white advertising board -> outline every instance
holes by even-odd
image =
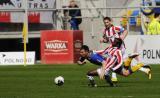
[[[0,52],[0,65],[23,65],[24,63],[24,52]],[[29,65],[35,64],[35,52],[27,52],[26,55],[26,64]]]
[[[126,53],[129,54],[135,52],[141,53],[140,54],[140,55],[139,59],[145,63],[148,64],[160,64],[160,43],[159,45],[160,41],[160,35],[129,35],[131,36],[127,36],[125,40],[126,48]]]

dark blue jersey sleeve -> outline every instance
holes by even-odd
[[[102,63],[105,59],[100,55],[96,53],[92,53],[90,56],[90,58],[88,58],[89,61],[94,64],[98,65],[102,65]]]

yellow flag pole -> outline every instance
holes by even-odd
[[[27,41],[26,42],[27,38],[27,27],[28,23],[27,25],[26,22],[24,22],[23,27],[23,41],[24,53],[24,66],[26,66],[26,62],[27,56],[26,54],[27,50],[27,45],[26,47]]]
[[[26,45],[28,42],[28,0],[24,0],[24,4],[23,2],[25,10],[24,17],[23,30],[22,34],[23,32],[23,40],[24,54],[24,66],[28,65],[27,64],[27,45]]]

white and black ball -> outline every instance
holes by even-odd
[[[55,77],[54,82],[56,85],[61,86],[64,84],[64,78],[61,76],[57,76],[59,77]]]

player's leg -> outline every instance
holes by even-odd
[[[124,62],[124,66],[125,68],[129,68],[133,59],[134,58],[140,55],[136,53],[132,54],[129,55],[129,56],[125,58]]]
[[[112,82],[117,83],[118,80],[115,72],[112,72],[112,79],[111,77]]]
[[[138,68],[140,68],[145,65],[143,63],[139,63],[134,66],[130,66],[129,68],[124,68],[126,67],[122,66],[116,70],[112,70],[115,72],[118,74],[119,74],[126,77],[130,75],[138,70],[140,69]]]
[[[112,87],[116,87],[117,86],[116,83],[111,80],[111,78],[109,74],[107,74],[106,76],[105,74],[105,79],[108,84]],[[116,73],[115,72],[115,74],[116,74]]]
[[[97,69],[92,70],[88,71],[87,75],[88,81],[89,79],[89,84],[88,85],[93,87],[97,87],[97,85],[96,84],[93,76],[98,76]]]
[[[145,65],[143,63],[139,63],[133,66],[129,66],[131,67],[127,69],[126,68],[122,68],[121,75],[126,76],[128,76],[137,71],[143,66]]]
[[[118,69],[114,70],[113,71],[118,74],[123,76],[127,76],[125,74],[126,69],[127,71],[127,74],[131,73],[128,71],[128,69],[127,69],[123,66],[119,67]]]
[[[144,66],[143,66],[139,69],[140,71],[145,73],[148,77],[150,80],[151,78],[151,69],[149,65],[145,65],[144,63]],[[133,66],[137,64],[138,63],[137,60],[133,59],[131,66]]]
[[[149,65],[145,65],[139,69],[141,71],[145,73],[146,75],[147,73],[148,79],[151,79],[151,67]]]
[[[148,78],[151,79],[151,70],[150,66],[146,65],[142,66],[139,70],[142,72],[143,72],[148,75]],[[137,60],[132,63],[137,62],[135,63],[141,62],[138,57],[134,60]],[[134,63],[133,65],[135,65]]]
[[[104,75],[105,80],[111,87],[115,87],[117,85],[113,83],[110,76],[109,71],[105,71],[105,77]],[[97,71],[98,75],[102,74],[101,73],[101,68],[98,68]]]
[[[125,59],[124,63],[124,67],[127,68],[129,68],[131,65],[136,67],[132,67],[135,68],[137,67],[135,65],[139,64],[138,63],[138,61],[132,58],[138,57],[140,55],[138,53],[134,53],[130,55],[129,55],[127,59]],[[148,75],[148,78],[151,79],[151,68],[147,65],[145,65],[141,67],[138,69]],[[146,67],[145,68],[145,66],[146,66]]]

